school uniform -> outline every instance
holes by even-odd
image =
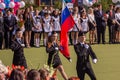
[[[27,65],[26,60],[24,54],[23,41],[24,40],[18,39],[14,39],[16,40],[12,41],[11,48],[10,46],[11,49],[14,53],[13,58],[13,62],[11,63],[15,66],[24,66],[24,68],[27,68]]]
[[[51,16],[47,17],[49,18],[43,18],[43,28],[45,33],[53,32],[52,31],[51,20]]]
[[[77,57],[77,61],[76,66],[77,74],[80,79],[80,80],[84,80],[85,76],[85,72],[86,73],[90,76],[91,80],[96,80],[96,77],[91,66],[89,57],[90,55],[93,60],[96,59],[97,59],[97,58],[90,45],[84,43],[80,43],[80,41],[78,44],[74,45],[74,49],[76,53]]]
[[[33,23],[35,27],[34,26],[33,30],[35,33],[39,33],[43,31],[42,28],[41,22],[39,21],[41,21],[41,17],[39,16],[34,16],[33,19]]]
[[[120,25],[120,13],[115,13],[115,18]],[[116,22],[115,31],[120,31],[120,27]]]
[[[82,28],[81,32],[86,33],[89,31],[88,20],[88,18],[81,18],[81,28]]]
[[[61,32],[60,21],[60,17],[58,16],[52,16],[53,24],[53,31],[59,32],[60,30]]]
[[[75,22],[75,24],[73,28],[72,29],[73,32],[78,32],[79,31],[80,23],[79,22],[80,18],[77,14],[77,16],[73,16],[73,18]]]
[[[53,68],[56,68],[60,65],[62,65],[62,63],[59,56],[59,47],[57,43],[53,43],[55,44],[51,45],[51,47],[46,46],[46,51],[48,54],[48,65],[51,66],[52,64]],[[57,49],[56,50],[56,48],[57,48]]]

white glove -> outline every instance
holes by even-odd
[[[68,59],[70,60],[68,61],[72,63],[72,59]]]
[[[93,59],[93,63],[96,64],[97,63],[97,59]]]
[[[59,50],[59,48],[57,47],[55,47],[55,50]]]
[[[21,44],[22,47],[25,47],[25,44]]]
[[[88,49],[89,47],[89,45],[88,44],[84,44],[85,48]]]

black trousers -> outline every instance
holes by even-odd
[[[34,36],[35,32],[33,30],[31,33],[31,37],[30,46],[34,47]]]
[[[96,80],[95,74],[94,73],[92,69],[93,68],[89,68],[83,69],[77,68],[77,74],[80,79],[80,80],[84,80],[85,76],[85,73],[89,75],[87,76],[89,76],[91,80]]]
[[[101,36],[102,38],[102,42],[104,45],[105,41],[105,35],[106,27],[104,26],[100,27],[102,26],[97,26],[97,32],[98,44],[101,42]]]
[[[5,34],[5,48],[7,48],[7,49],[11,46],[12,38],[12,32],[14,31],[6,31]]]
[[[111,43],[115,42],[115,25],[110,25],[108,26],[109,32],[109,43]]]
[[[2,49],[2,47],[4,36],[3,32],[0,32],[0,49]]]

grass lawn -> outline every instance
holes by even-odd
[[[96,54],[98,58],[98,62],[99,63],[95,64],[92,63],[93,68],[97,78],[97,80],[120,80],[120,61],[119,63],[120,59],[120,44],[115,44],[111,45],[107,44],[103,45],[102,44],[98,45],[94,45],[92,46],[94,51]],[[27,63],[29,68],[33,68],[37,69],[39,66],[39,68],[43,67],[44,63],[45,65],[47,61],[47,53],[45,52],[45,48],[43,47],[39,48],[35,48],[25,49],[25,56],[27,60]],[[71,57],[73,61],[72,63],[68,62],[69,61],[60,54],[61,59],[64,67],[65,71],[69,77],[74,76],[76,76],[76,67],[75,69],[76,63],[76,55],[74,51],[73,46],[70,46]],[[0,49],[0,58],[3,62],[6,66],[7,65],[11,66],[13,54],[14,53],[10,50],[3,50],[1,51]],[[58,72],[58,78],[59,80],[63,80],[60,74]],[[84,80],[90,80],[88,76],[86,74],[86,79]]]

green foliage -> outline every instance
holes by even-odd
[[[112,0],[101,0],[101,3],[103,7],[103,11],[104,9],[105,11],[109,9],[109,5],[112,4]]]
[[[54,2],[54,7],[60,9],[62,8],[62,0],[58,0],[60,1],[57,0],[55,1]]]

